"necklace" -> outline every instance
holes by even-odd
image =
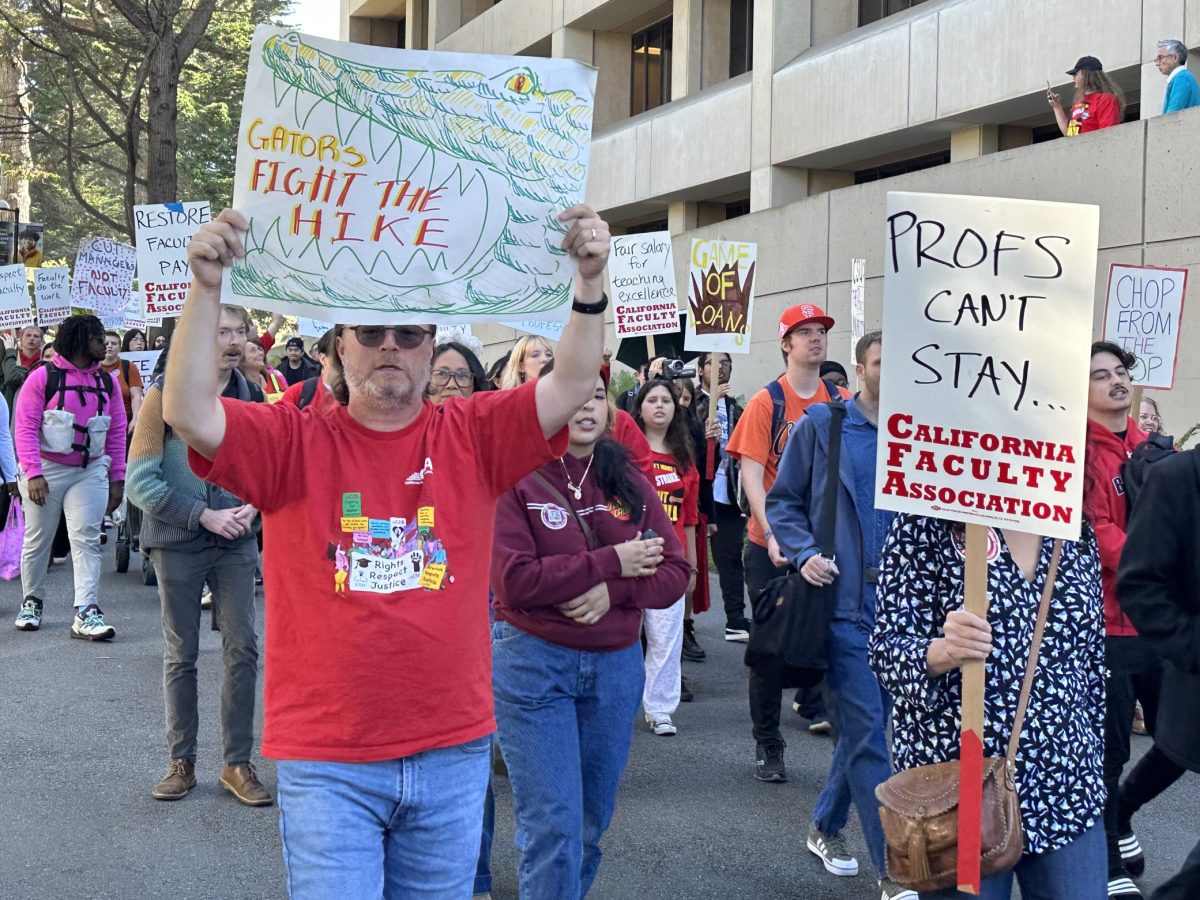
[[[560,464],[562,465],[569,489],[573,492],[574,498],[581,501],[583,484],[587,477],[594,459],[594,452],[590,457],[587,465],[578,485],[572,482],[562,457],[560,457]]]

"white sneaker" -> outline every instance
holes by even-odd
[[[879,883],[881,894],[881,900],[919,900],[919,896],[917,892],[908,888],[901,886],[889,878],[884,878]]]
[[[26,631],[36,631],[40,627],[43,608],[42,601],[35,597],[29,595],[24,601],[15,622],[16,629]]]
[[[646,721],[655,735],[662,736],[673,736],[677,734],[677,728],[673,723],[670,716],[663,715],[659,716],[653,716],[646,714]]]
[[[74,638],[94,641],[109,640],[115,636],[115,629],[105,624],[102,611],[96,604],[91,604],[83,608],[78,609],[72,623],[70,636]]]
[[[202,592],[200,605],[202,609],[210,609],[213,603],[213,599],[211,590],[206,583]]]

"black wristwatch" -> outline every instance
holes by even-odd
[[[577,299],[573,299],[572,310],[578,312],[589,315],[594,315],[601,314],[607,309],[609,302],[607,294],[602,294],[601,300],[594,303],[584,303]]]

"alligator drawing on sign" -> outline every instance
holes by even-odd
[[[276,107],[293,113],[302,130],[320,107],[327,127],[332,116],[342,145],[352,142],[376,161],[395,159],[396,169],[384,177],[440,188],[472,211],[472,239],[452,248],[406,247],[404,252],[385,253],[368,243],[331,245],[328,240],[283,236],[287,223],[275,217],[253,222],[245,258],[234,267],[231,277],[236,294],[328,308],[358,307],[403,312],[430,311],[447,315],[489,314],[510,318],[533,317],[560,306],[570,297],[572,266],[558,244],[566,229],[555,216],[582,197],[592,116],[591,100],[570,90],[544,90],[536,73],[523,66],[492,74],[465,70],[385,69],[342,58],[305,43],[300,35],[291,32],[268,37],[260,56],[274,78]],[[349,263],[354,277],[341,277],[327,269],[344,253],[358,263]]]

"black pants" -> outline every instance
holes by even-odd
[[[1150,734],[1154,733],[1161,682],[1161,664],[1149,645],[1137,636],[1117,637],[1106,637],[1106,662],[1110,673],[1106,682],[1105,749],[1103,766],[1107,795],[1104,813],[1110,873],[1123,872],[1118,843],[1121,818],[1119,781],[1122,772],[1130,757],[1130,742],[1135,705],[1140,699],[1147,729]],[[1141,779],[1147,783],[1162,780],[1141,772]]]
[[[738,507],[730,504],[714,503],[714,523],[718,530],[710,539],[712,557],[718,572],[727,625],[741,624],[745,618],[745,576],[742,554],[745,540],[746,521],[742,516]]]
[[[1131,819],[1141,808],[1171,786],[1187,771],[1169,759],[1155,744],[1146,752],[1121,783],[1119,790],[1118,830],[1122,834],[1132,830]]]
[[[758,742],[782,740],[779,724],[784,687],[770,672],[751,667],[749,679],[749,701],[753,738]],[[771,562],[766,548],[748,541],[745,546],[744,565],[746,585],[753,603],[768,581],[787,573],[787,567],[777,567]],[[797,690],[795,699],[801,706],[801,715],[812,720],[824,719],[827,715],[823,694],[823,684]]]
[[[1156,890],[1151,896],[1150,900],[1194,900],[1200,896],[1200,842],[1198,842],[1185,860],[1181,870],[1172,878]]]

